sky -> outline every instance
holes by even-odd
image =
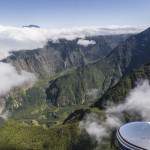
[[[133,26],[146,25],[150,25],[150,20],[149,16],[150,12],[150,0],[0,0],[0,25],[8,25],[19,26],[31,24],[35,24],[39,25],[43,27],[66,27],[87,26],[95,26],[118,25],[129,25]]]

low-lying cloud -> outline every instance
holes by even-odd
[[[107,130],[104,126],[99,120],[97,115],[93,113],[91,114],[87,116],[86,116],[85,120],[81,121],[79,125],[79,126],[81,130],[85,129],[88,134],[92,137],[93,137],[99,142],[101,142],[102,138],[108,136],[107,131]]]
[[[81,46],[87,47],[87,46],[96,44],[97,43],[93,40],[79,39],[77,42],[78,45],[83,45]]]
[[[4,57],[8,56],[10,51],[23,50],[29,50],[37,48],[40,48],[44,46],[48,40],[50,40],[56,42],[63,38],[67,40],[72,40],[78,38],[83,38],[83,39],[88,36],[105,35],[116,34],[133,33],[137,33],[142,31],[146,28],[144,27],[128,27],[124,26],[122,27],[116,26],[104,27],[106,28],[100,27],[82,27],[66,29],[53,29],[33,28],[24,28],[18,27],[4,26],[0,26],[0,58],[4,58]]]
[[[143,121],[149,121],[150,119],[150,85],[148,80],[144,80],[138,82],[136,87],[130,91],[128,96],[125,98],[125,102],[121,104],[119,104],[115,106],[110,107],[105,110],[105,120],[101,121],[96,114],[91,114],[87,116],[86,116],[85,120],[81,121],[79,125],[79,126],[81,129],[85,129],[88,134],[92,137],[96,137],[94,138],[100,143],[104,137],[110,137],[110,134],[112,130],[117,128],[123,124],[122,120],[123,114],[125,111],[129,113],[132,112],[137,113],[142,117]]]
[[[6,94],[13,88],[23,85],[27,84],[31,84],[36,80],[35,76],[31,73],[25,71],[21,71],[19,74],[16,70],[15,67],[14,67],[10,64],[0,62],[0,96],[2,96]]]
[[[148,80],[143,80],[145,81],[139,81],[136,87],[130,91],[129,95],[126,97],[125,102],[125,103],[119,105],[108,109],[109,112],[113,112],[115,111],[119,113],[119,112],[128,111],[133,111],[137,112],[142,116],[143,120],[148,121],[150,120],[150,114],[149,116],[150,112],[150,85]]]
[[[95,139],[99,144],[104,139],[102,138],[106,138],[110,136],[112,129],[114,129],[120,126],[122,123],[121,119],[113,114],[106,113],[106,119],[102,121],[96,114],[93,113],[91,114],[87,116],[86,116],[85,120],[81,121],[79,124],[79,126],[81,130],[86,130],[86,131],[90,136],[95,138]]]

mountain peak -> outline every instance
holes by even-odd
[[[24,25],[23,28],[40,28],[40,26],[31,24],[32,25]]]

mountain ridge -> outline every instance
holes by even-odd
[[[102,36],[91,37],[87,37],[87,41],[88,39],[92,39],[96,41],[96,45],[90,45],[87,47],[77,45],[77,41],[78,39],[71,41],[69,41],[62,39],[57,43],[52,43],[54,42],[49,41],[45,47],[38,49],[27,51],[29,50],[20,51],[16,52],[12,52],[12,55],[2,61],[7,63],[11,63],[13,65],[18,69],[16,70],[26,70],[26,71],[34,73],[42,77],[47,76],[52,76],[56,73],[60,72],[65,69],[70,68],[74,66],[81,66],[101,58],[108,54],[113,48],[115,46],[119,43],[125,40],[129,35],[130,34],[126,35]],[[107,38],[109,42],[105,42],[107,41]],[[112,39],[115,38],[116,40]]]

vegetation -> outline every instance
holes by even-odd
[[[7,150],[54,150],[69,150],[73,144],[75,144],[78,138],[77,137],[79,136],[79,132],[76,125],[74,124],[67,125],[57,126],[54,128],[49,129],[42,126],[32,125],[24,124],[26,123],[17,122],[13,120],[9,121],[7,121],[0,129],[0,149]]]
[[[56,106],[76,105],[85,104],[90,104],[98,97],[110,86],[109,84],[111,79],[113,75],[113,70],[111,70],[108,66],[103,64],[102,61],[97,61],[95,63],[80,67],[74,70],[73,70],[67,74],[61,76],[55,79],[50,81],[50,84],[46,91],[48,103],[50,103]]]

